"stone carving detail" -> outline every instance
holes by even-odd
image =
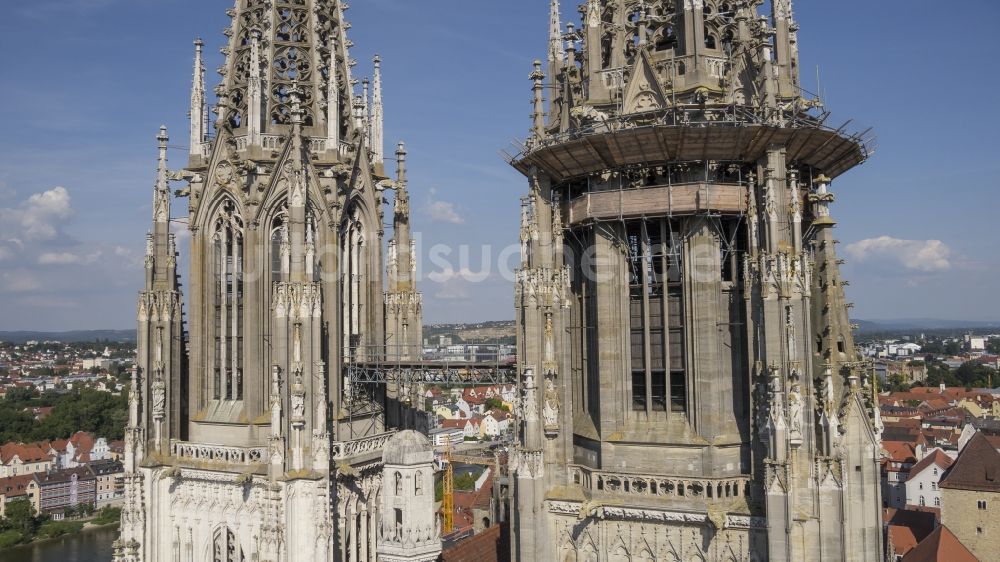
[[[522,378],[523,397],[522,406],[522,414],[524,421],[530,423],[538,420],[537,404],[535,376],[533,366],[525,366]]]
[[[152,384],[152,411],[154,419],[161,420],[165,417],[165,394],[166,386],[162,379],[158,377]]]
[[[537,479],[544,476],[544,457],[542,451],[519,450],[513,453],[511,457],[511,465],[510,470],[515,473],[519,478],[530,479]]]
[[[232,464],[254,464],[263,462],[266,457],[266,448],[260,447],[238,447],[215,445],[208,445],[172,440],[170,446],[170,455],[180,460],[202,461]]]
[[[332,443],[332,454],[333,458],[339,460],[380,451],[384,448],[386,443],[391,439],[395,432],[389,432],[374,436],[348,441],[336,442]]]
[[[532,304],[539,308],[547,307],[552,308],[567,308],[571,305],[570,292],[570,279],[568,267],[556,268],[533,268],[518,270],[516,274],[515,291],[517,300],[525,299],[526,304]]]
[[[552,378],[547,376],[545,382],[546,386],[544,394],[544,404],[542,414],[545,429],[547,433],[555,433],[559,427],[559,414],[560,400]]]
[[[293,424],[301,426],[305,420],[305,389],[303,384],[301,372],[296,372],[294,381],[292,385],[290,402],[291,406],[291,419]]]
[[[793,370],[790,382],[790,388],[788,394],[789,427],[791,444],[796,447],[802,444],[802,419],[803,401],[798,374]]]

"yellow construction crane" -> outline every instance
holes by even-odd
[[[453,468],[451,450],[451,435],[446,437],[446,447],[445,458],[447,465],[445,468],[443,482],[443,501],[442,505],[443,527],[443,534],[450,534],[453,530],[454,495],[453,472]]]
[[[493,469],[493,478],[499,478],[499,460],[466,455],[453,455],[451,447],[451,438],[447,435],[445,457],[447,465],[444,471],[442,512],[443,522],[443,534],[450,534],[454,529],[454,480],[453,463],[458,462],[475,465],[486,466]]]

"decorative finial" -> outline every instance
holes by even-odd
[[[400,141],[397,146],[396,154],[397,160],[397,184],[400,190],[406,189],[406,156],[407,154],[404,143]]]
[[[536,140],[541,138],[544,134],[543,83],[545,76],[542,70],[542,65],[541,61],[536,59],[533,65],[533,72],[528,76],[533,82],[534,101],[533,124],[533,135]]]
[[[157,135],[158,147],[158,153],[157,176],[154,194],[154,222],[165,223],[169,221],[170,203],[170,195],[167,164],[167,144],[169,140],[166,126],[161,126]]]
[[[291,108],[290,112],[291,116],[291,122],[293,126],[301,126],[305,112],[301,105],[302,97],[302,91],[296,86],[288,92],[291,103]]]
[[[562,37],[560,19],[561,21],[559,0],[551,0],[550,5],[550,24],[549,43],[548,62],[550,71],[555,69],[562,58],[561,37]]]

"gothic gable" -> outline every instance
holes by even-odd
[[[624,109],[624,114],[641,113],[658,110],[667,107],[668,103],[662,87],[652,67],[648,54],[645,50],[641,50],[632,69],[630,78],[624,98],[625,102]]]

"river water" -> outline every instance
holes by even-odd
[[[98,529],[86,531],[67,537],[13,548],[0,551],[0,562],[110,562],[112,555],[112,544],[117,537],[118,531],[116,527],[106,527]]]

